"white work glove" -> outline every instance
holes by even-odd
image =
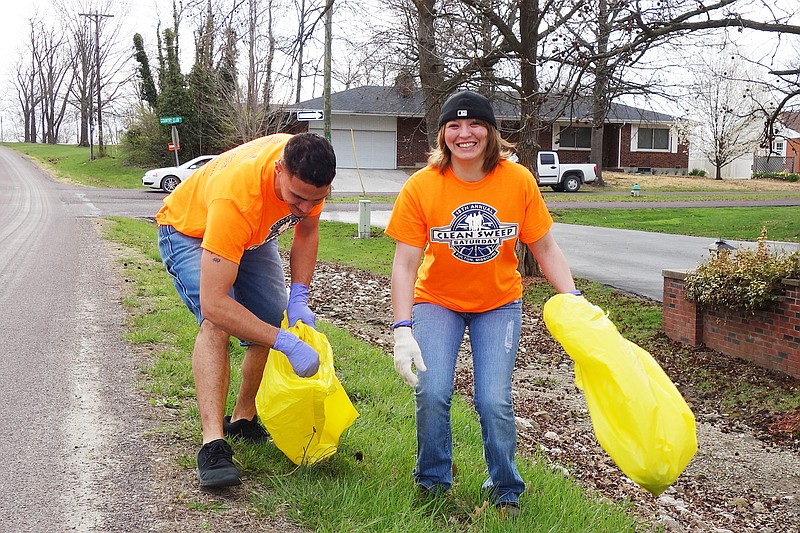
[[[416,367],[418,372],[425,372],[426,369],[420,349],[412,333],[412,329],[408,327],[398,327],[393,330],[395,340],[394,351],[394,365],[396,370],[407,384],[412,387],[416,387],[419,378],[412,371],[412,362]]]

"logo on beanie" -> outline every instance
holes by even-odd
[[[436,227],[430,230],[430,241],[434,243],[446,243],[453,251],[453,255],[462,261],[470,263],[483,263],[489,261],[499,255],[499,249],[504,241],[517,238],[519,226],[515,223],[502,223],[496,216],[496,209],[483,203],[467,203],[453,211],[453,218],[449,226]]]
[[[467,117],[468,113],[468,110],[464,109],[461,109],[457,110],[457,116],[460,117]]]

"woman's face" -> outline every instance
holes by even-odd
[[[476,119],[458,119],[447,122],[444,127],[445,128],[444,137],[446,146],[450,149],[452,159],[465,162],[474,161],[482,162],[484,157],[487,142],[488,130],[481,122]]]

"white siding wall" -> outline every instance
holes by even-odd
[[[722,179],[750,179],[752,175],[753,155],[742,156],[736,159],[731,163],[722,168]],[[706,176],[715,177],[715,169],[713,164],[699,152],[693,150],[690,146],[688,169],[690,173],[692,169],[700,169],[706,171]]]

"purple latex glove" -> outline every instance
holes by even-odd
[[[308,287],[299,283],[292,283],[290,287],[290,292],[287,309],[287,316],[290,328],[294,326],[299,319],[307,325],[315,329],[315,314],[308,308]]]
[[[317,373],[320,365],[319,354],[309,345],[301,340],[295,335],[285,330],[281,329],[276,338],[273,348],[284,353],[287,357],[292,366],[295,373],[301,377],[310,377]]]

